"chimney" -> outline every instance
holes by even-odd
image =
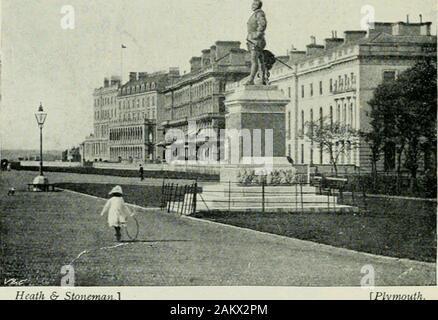
[[[109,79],[108,78],[104,78],[104,88],[110,87],[109,86]]]
[[[246,61],[246,50],[238,48],[232,48],[230,51],[230,57],[228,61],[229,61],[231,65],[236,65],[234,66],[241,65],[245,65]]]
[[[409,15],[407,15],[406,22],[408,25],[409,23]]]
[[[392,30],[392,35],[397,36],[430,36],[431,27],[431,23],[430,22],[410,23],[400,22],[396,22],[398,23],[393,23]]]
[[[129,77],[129,81],[132,82],[137,80],[137,73],[135,72],[130,72]]]
[[[210,57],[211,63],[214,63],[216,61],[217,57],[216,46],[214,46],[214,45],[210,47]]]
[[[175,77],[179,77],[180,76],[180,72],[179,67],[170,67],[169,70],[169,76]]]
[[[112,76],[111,79],[111,86],[119,86],[121,82],[120,77],[116,76]]]
[[[148,73],[146,72],[139,72],[138,75],[138,80],[146,80],[148,75]]]
[[[344,33],[345,43],[352,43],[362,39],[366,37],[367,33],[367,31],[363,30],[353,30],[349,31],[345,31]]]
[[[241,43],[237,41],[218,41],[215,43],[216,47],[216,53],[217,59],[215,60],[220,60],[219,64],[229,61],[225,58],[223,58],[228,54],[229,54],[231,49],[233,48],[238,49],[240,48]]]
[[[315,36],[311,36],[311,44],[307,45],[307,55],[312,55],[320,53],[324,51],[324,47],[325,46],[316,44],[316,38]]]
[[[420,21],[421,25],[423,21],[422,20],[422,14],[419,15]]]
[[[369,29],[369,36],[370,38],[380,33],[385,33],[391,35],[393,32],[393,23],[379,22],[374,22],[374,27]]]
[[[202,58],[200,57],[192,57],[190,61],[191,69],[190,73],[191,72],[195,72],[200,70],[202,66]]]
[[[201,62],[201,68],[205,68],[209,66],[211,63],[210,58],[211,51],[210,49],[206,49],[202,51]]]
[[[421,22],[420,25],[420,34],[423,36],[430,36],[431,34],[431,22],[424,22],[426,23]]]
[[[326,50],[328,50],[341,45],[344,43],[344,39],[340,38],[337,38],[337,33],[336,31],[332,31],[332,37],[330,38],[326,38],[325,41],[325,46]]]
[[[288,53],[289,57],[289,64],[293,64],[297,62],[297,61],[306,56],[306,51],[299,51],[292,45],[291,49]]]

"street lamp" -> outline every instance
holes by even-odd
[[[47,113],[44,112],[43,107],[41,102],[38,110],[35,114],[36,120],[38,124],[40,131],[40,159],[39,176],[36,177],[33,182],[34,186],[39,185],[46,185],[48,184],[48,180],[45,176],[44,178],[43,169],[43,140],[42,131],[45,121],[47,117]]]

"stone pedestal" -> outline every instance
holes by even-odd
[[[275,86],[251,85],[242,85],[227,95],[225,102],[227,112],[226,116],[225,153],[225,163],[221,171],[221,181],[236,181],[238,172],[244,169],[255,170],[257,174],[264,174],[276,169],[290,169],[291,165],[286,159],[286,146],[285,109],[290,100]]]

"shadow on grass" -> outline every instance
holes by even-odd
[[[161,206],[161,186],[139,185],[132,185],[120,184],[123,189],[125,202],[137,205],[146,208],[156,208]],[[100,184],[96,183],[57,183],[56,187],[90,195],[104,199],[108,199],[108,193],[114,186],[114,184],[104,183]]]
[[[297,214],[279,213],[245,212],[198,212],[194,217],[254,230],[340,247],[373,254],[436,263],[437,212],[436,203],[429,201],[381,197],[358,200],[366,204],[365,208],[359,213],[340,212],[336,213],[301,213]],[[349,202],[353,199],[344,199]]]

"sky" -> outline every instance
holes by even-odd
[[[1,54],[2,58],[0,124],[0,149],[39,149],[39,132],[34,115],[41,101],[48,115],[44,129],[44,149],[61,150],[76,146],[93,131],[93,89],[102,85],[104,77],[121,74],[121,44],[126,45],[123,60],[124,80],[130,71],[151,72],[177,67],[183,72],[189,69],[189,60],[219,40],[236,40],[244,43],[246,35],[246,23],[251,13],[251,0],[26,0],[1,0]],[[266,36],[269,49],[277,55],[285,55],[292,45],[303,50],[313,34],[321,45],[324,39],[331,36],[331,30],[337,30],[340,37],[345,30],[359,30],[364,16],[362,8],[367,5],[374,7],[375,21],[405,21],[408,13],[412,22],[418,22],[420,12],[424,21],[436,21],[436,0],[407,0],[264,0],[264,9],[267,15],[268,25]],[[61,22],[66,23],[66,5],[69,10],[74,9],[74,29],[63,29]]]

